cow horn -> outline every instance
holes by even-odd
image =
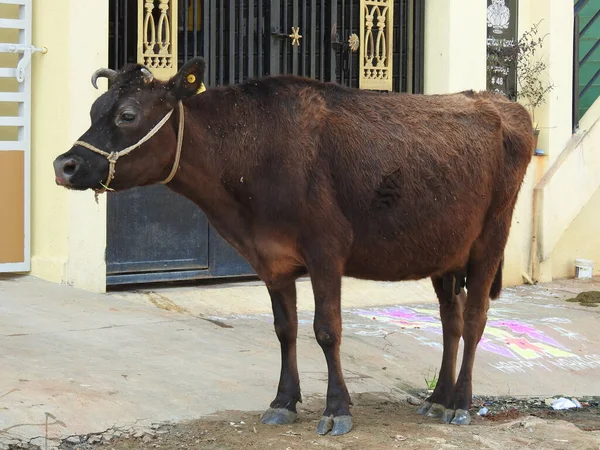
[[[91,81],[92,84],[95,89],[98,89],[97,82],[98,78],[103,77],[105,77],[111,81],[113,80],[117,73],[117,72],[111,69],[105,68],[101,68],[96,71],[92,76]]]
[[[146,67],[142,67],[141,69],[142,75],[143,73],[144,81],[145,83],[149,83],[153,81],[154,80],[154,76]]]

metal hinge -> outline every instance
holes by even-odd
[[[33,53],[39,53],[46,54],[48,51],[46,47],[38,48],[32,45],[20,44],[12,44],[2,43],[0,46],[0,52],[7,53],[22,53],[23,55],[18,64],[16,70],[16,78],[18,82],[23,82],[25,78],[25,71],[28,65],[30,64]]]

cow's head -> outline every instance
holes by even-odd
[[[98,77],[107,77],[110,82],[110,89],[97,99],[91,107],[91,126],[79,139],[69,151],[57,157],[54,162],[54,167],[57,184],[71,189],[82,190],[90,189],[103,190],[109,182],[111,189],[120,190],[156,183],[168,177],[174,164],[180,115],[178,104],[185,98],[196,94],[202,85],[205,63],[201,57],[189,61],[168,81],[158,81],[146,67],[139,65],[129,65],[117,72],[109,69],[99,69],[91,78],[95,88]],[[110,173],[111,159],[115,160],[118,155],[118,160],[114,166],[114,176]],[[125,156],[122,151],[133,147]]]

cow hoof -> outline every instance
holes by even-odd
[[[262,424],[273,425],[277,425],[290,424],[294,422],[297,416],[296,413],[284,408],[269,408],[263,415],[260,420]]]
[[[348,415],[344,416],[323,416],[320,421],[317,427],[317,434],[324,435],[331,431],[331,436],[337,436],[345,434],[349,432],[353,428],[352,421],[352,416]]]
[[[441,423],[449,424],[452,420],[454,417],[454,410],[450,409],[445,409],[445,410],[441,417]]]
[[[317,434],[322,435],[324,435],[328,433],[333,427],[333,416],[323,416],[317,426]]]
[[[351,430],[353,426],[352,421],[352,416],[339,416],[334,418],[334,422],[333,427],[330,434],[334,436],[342,435],[347,433]]]
[[[445,406],[441,405],[442,404],[433,403],[429,409],[426,414],[427,417],[433,417],[437,418],[442,417],[446,410]]]
[[[424,401],[424,403],[418,408],[417,413],[418,414],[423,415],[427,413],[432,405],[430,402],[426,401]]]
[[[457,425],[469,425],[471,421],[471,417],[469,411],[460,409],[457,409],[455,412],[454,417],[451,423]]]

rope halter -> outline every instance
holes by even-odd
[[[109,189],[109,185],[114,177],[115,171],[115,166],[117,161],[120,157],[128,154],[152,138],[164,125],[168,121],[174,111],[171,110],[143,137],[136,143],[120,151],[106,152],[84,141],[76,141],[73,146],[78,145],[86,148],[107,158],[109,162],[109,171],[106,183],[102,185],[104,189],[99,191],[103,192]],[[177,139],[177,143],[175,159],[171,170],[167,178],[160,183],[164,184],[169,183],[174,177],[179,167],[180,158],[183,140],[184,122],[184,110],[182,102],[178,101],[179,117],[179,121]]]

